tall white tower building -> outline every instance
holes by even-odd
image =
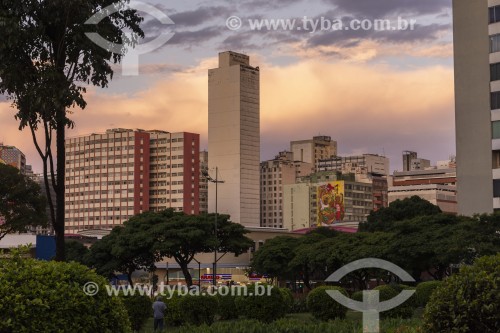
[[[209,212],[215,212],[216,200],[219,213],[230,215],[233,222],[237,222],[249,227],[260,227],[260,77],[259,68],[250,66],[249,56],[233,52],[224,52],[219,54],[219,67],[209,70],[208,118],[209,175],[225,182],[218,185],[218,191],[216,199],[216,184],[210,182],[208,204]],[[218,175],[214,174],[218,167]]]

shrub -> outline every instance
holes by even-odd
[[[108,283],[105,279],[89,269],[77,263],[49,262],[21,258],[21,254],[15,252],[12,259],[0,260],[0,326],[0,332],[4,333],[53,332],[106,332],[110,333],[131,332],[130,324],[125,307],[119,297],[109,297],[105,289]],[[99,289],[95,296],[87,296],[83,290],[85,283],[94,282]]]
[[[296,298],[294,300],[291,312],[294,313],[303,313],[308,311],[307,306],[306,298]]]
[[[165,322],[172,326],[179,326],[184,323],[184,319],[183,314],[181,310],[180,303],[182,296],[175,293],[169,298],[164,298],[163,300],[167,307],[165,314]]]
[[[278,288],[262,285],[260,286],[266,288],[266,294],[263,296],[259,296],[254,294],[242,297],[236,297],[236,304],[240,313],[250,319],[254,319],[268,323],[283,317],[286,313],[286,306],[283,300],[282,294]],[[267,290],[271,290],[268,295]]]
[[[139,295],[132,295],[123,296],[125,295],[120,295],[122,301],[126,308],[131,325],[134,331],[139,331],[144,325],[147,320],[151,317],[153,313],[152,308],[152,301],[148,296],[144,295],[143,296]]]
[[[218,302],[216,296],[204,296],[200,295],[198,296],[188,295],[180,298],[180,311],[182,312],[184,321],[189,324],[196,325],[198,326],[204,324],[211,325],[214,321],[218,306]]]
[[[294,300],[293,295],[290,289],[286,288],[280,288],[277,290],[279,290],[283,299],[284,304],[286,313],[288,313],[292,312],[292,308],[294,304]]]
[[[381,313],[381,318],[412,318],[414,311],[414,307],[411,301],[407,300],[406,302],[393,309]],[[400,291],[395,290],[394,288],[388,285],[380,285],[372,290],[379,290],[379,298],[380,302],[385,301],[392,299],[400,294]],[[405,288],[401,288],[402,291]]]
[[[356,301],[363,302],[363,291],[359,291],[355,292],[351,295],[351,299],[355,300]]]
[[[307,301],[307,306],[309,310],[315,318],[326,321],[332,319],[337,318],[344,319],[346,314],[347,309],[332,298],[327,292],[329,290],[336,290],[340,292],[346,296],[348,296],[346,292],[343,288],[339,287],[322,286],[314,289],[308,294]]]
[[[435,280],[437,281],[431,281],[423,282],[418,285],[416,289],[416,296],[417,302],[419,306],[425,307],[429,300],[434,290],[444,282],[440,281]]]
[[[462,267],[459,273],[447,279],[434,290],[426,307],[424,315],[425,327],[426,332],[478,332],[487,333],[500,332],[500,322],[499,318],[500,308],[500,253],[495,256],[479,258],[474,265]]]
[[[225,296],[222,296],[218,294],[217,296],[219,307],[218,305],[218,310],[217,314],[219,315],[221,321],[222,320],[226,320],[237,319],[239,314],[236,304],[236,297],[234,296],[229,295]]]

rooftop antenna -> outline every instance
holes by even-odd
[[[383,151],[383,155],[381,156],[385,157],[386,155],[384,146],[382,149]]]

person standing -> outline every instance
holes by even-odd
[[[163,332],[164,326],[164,319],[166,307],[166,304],[162,301],[162,297],[158,296],[152,306],[154,313],[154,332],[158,332],[156,331],[159,330],[159,332]]]

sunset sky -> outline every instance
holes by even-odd
[[[167,13],[175,25],[163,25],[148,15],[143,27],[149,41],[164,31],[174,32],[175,36],[160,49],[141,57],[140,76],[122,77],[119,66],[109,89],[90,88],[86,98],[88,105],[85,110],[75,110],[73,117],[77,125],[68,136],[101,132],[108,128],[137,128],[201,133],[203,148],[207,148],[207,94],[207,69],[217,67],[217,53],[228,50],[250,54],[252,66],[259,66],[261,73],[261,156],[263,160],[273,158],[278,152],[289,148],[289,141],[311,138],[316,135],[328,135],[337,141],[340,155],[368,153],[383,154],[391,158],[391,169],[401,169],[401,153],[405,150],[416,150],[422,158],[444,160],[455,153],[451,0],[255,0],[175,1],[145,0]],[[304,18],[348,21],[352,19],[412,19],[417,21],[414,31],[297,31],[251,31],[247,19],[300,19]],[[27,155],[28,162],[39,172],[40,164],[28,131],[20,132],[9,102],[0,96],[0,142],[17,146]],[[244,25],[234,32],[226,27],[226,20],[232,16],[240,17]]]

